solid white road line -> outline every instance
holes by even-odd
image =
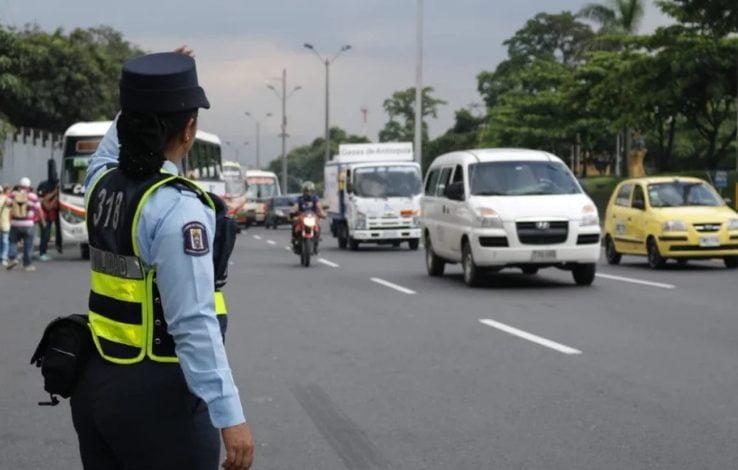
[[[379,278],[371,278],[371,281],[376,283],[390,288],[409,295],[416,294],[416,292],[412,290]]]
[[[338,268],[340,266],[337,264],[322,258],[318,258],[317,261],[323,264],[334,268]]]
[[[253,238],[257,240],[261,240],[262,238],[261,236],[257,235],[253,235]]]
[[[479,321],[484,324],[510,334],[558,351],[564,354],[571,355],[581,354],[581,351],[570,347],[547,339],[524,331],[502,323],[489,319],[480,319]]]
[[[674,289],[677,287],[675,285],[644,280],[607,274],[597,273],[596,276],[600,278],[618,281],[629,283],[642,285],[666,289]]]
[[[267,240],[267,243],[271,245],[276,245],[276,242],[272,240]]]

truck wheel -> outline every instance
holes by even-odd
[[[412,251],[417,251],[419,247],[419,239],[412,239],[408,241],[409,249]]]
[[[89,260],[90,258],[90,253],[89,244],[83,242],[80,246],[80,255],[83,260]]]
[[[337,230],[338,247],[341,249],[346,249],[348,244],[348,232],[347,228],[345,224],[341,224]]]
[[[436,277],[442,276],[444,272],[446,262],[441,258],[435,255],[429,238],[427,236],[425,241],[426,261],[426,266],[429,276]]]
[[[572,274],[575,281],[577,285],[584,286],[588,286],[592,284],[595,278],[596,274],[596,264],[592,263],[593,264],[579,264],[575,266],[572,270]]]
[[[348,244],[351,251],[358,251],[359,247],[359,241],[350,236],[349,236],[348,240]]]

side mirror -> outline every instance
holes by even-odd
[[[632,207],[639,210],[645,210],[645,201],[641,200],[633,200],[632,203]]]
[[[457,183],[452,183],[447,186],[444,191],[444,196],[450,200],[461,201],[465,200],[464,187],[463,182],[455,182]]]

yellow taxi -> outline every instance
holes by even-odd
[[[688,177],[646,177],[626,180],[618,185],[610,199],[606,213],[604,230],[607,262],[611,264],[619,264],[622,254],[647,256],[649,266],[654,269],[662,268],[668,259],[674,259],[682,265],[691,259],[719,258],[723,260],[727,268],[734,269],[738,266],[738,214],[728,207],[711,185],[701,179]]]

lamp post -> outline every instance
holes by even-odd
[[[422,165],[422,132],[423,106],[422,102],[423,74],[423,0],[417,0],[416,22],[417,20],[416,31],[417,36],[416,40],[417,44],[416,69],[415,110],[415,134],[414,138],[415,154],[415,158],[417,163]]]
[[[272,113],[267,113],[263,119],[258,120],[249,112],[243,113],[248,117],[255,122],[256,132],[255,131],[256,137],[256,165],[257,169],[261,169],[260,160],[260,127],[263,122],[267,119],[272,116]]]
[[[325,154],[324,159],[326,163],[330,160],[330,129],[329,106],[329,86],[330,66],[342,53],[351,49],[351,45],[344,45],[330,58],[325,58],[315,49],[313,45],[305,42],[304,47],[312,51],[325,66]]]
[[[301,86],[295,86],[289,94],[287,94],[287,86],[286,69],[283,69],[281,82],[282,80],[281,92],[272,84],[267,83],[267,87],[273,91],[282,102],[282,114],[281,131],[280,135],[282,142],[282,184],[284,192],[288,192],[287,166],[286,143],[287,134],[286,130],[287,126],[286,107],[287,100],[296,92],[302,88]]]
[[[236,162],[240,164],[240,154],[239,147],[238,145],[234,145],[231,141],[226,141],[225,143],[231,148],[235,151],[236,158]],[[246,147],[249,143],[248,141],[244,141],[242,145]]]

